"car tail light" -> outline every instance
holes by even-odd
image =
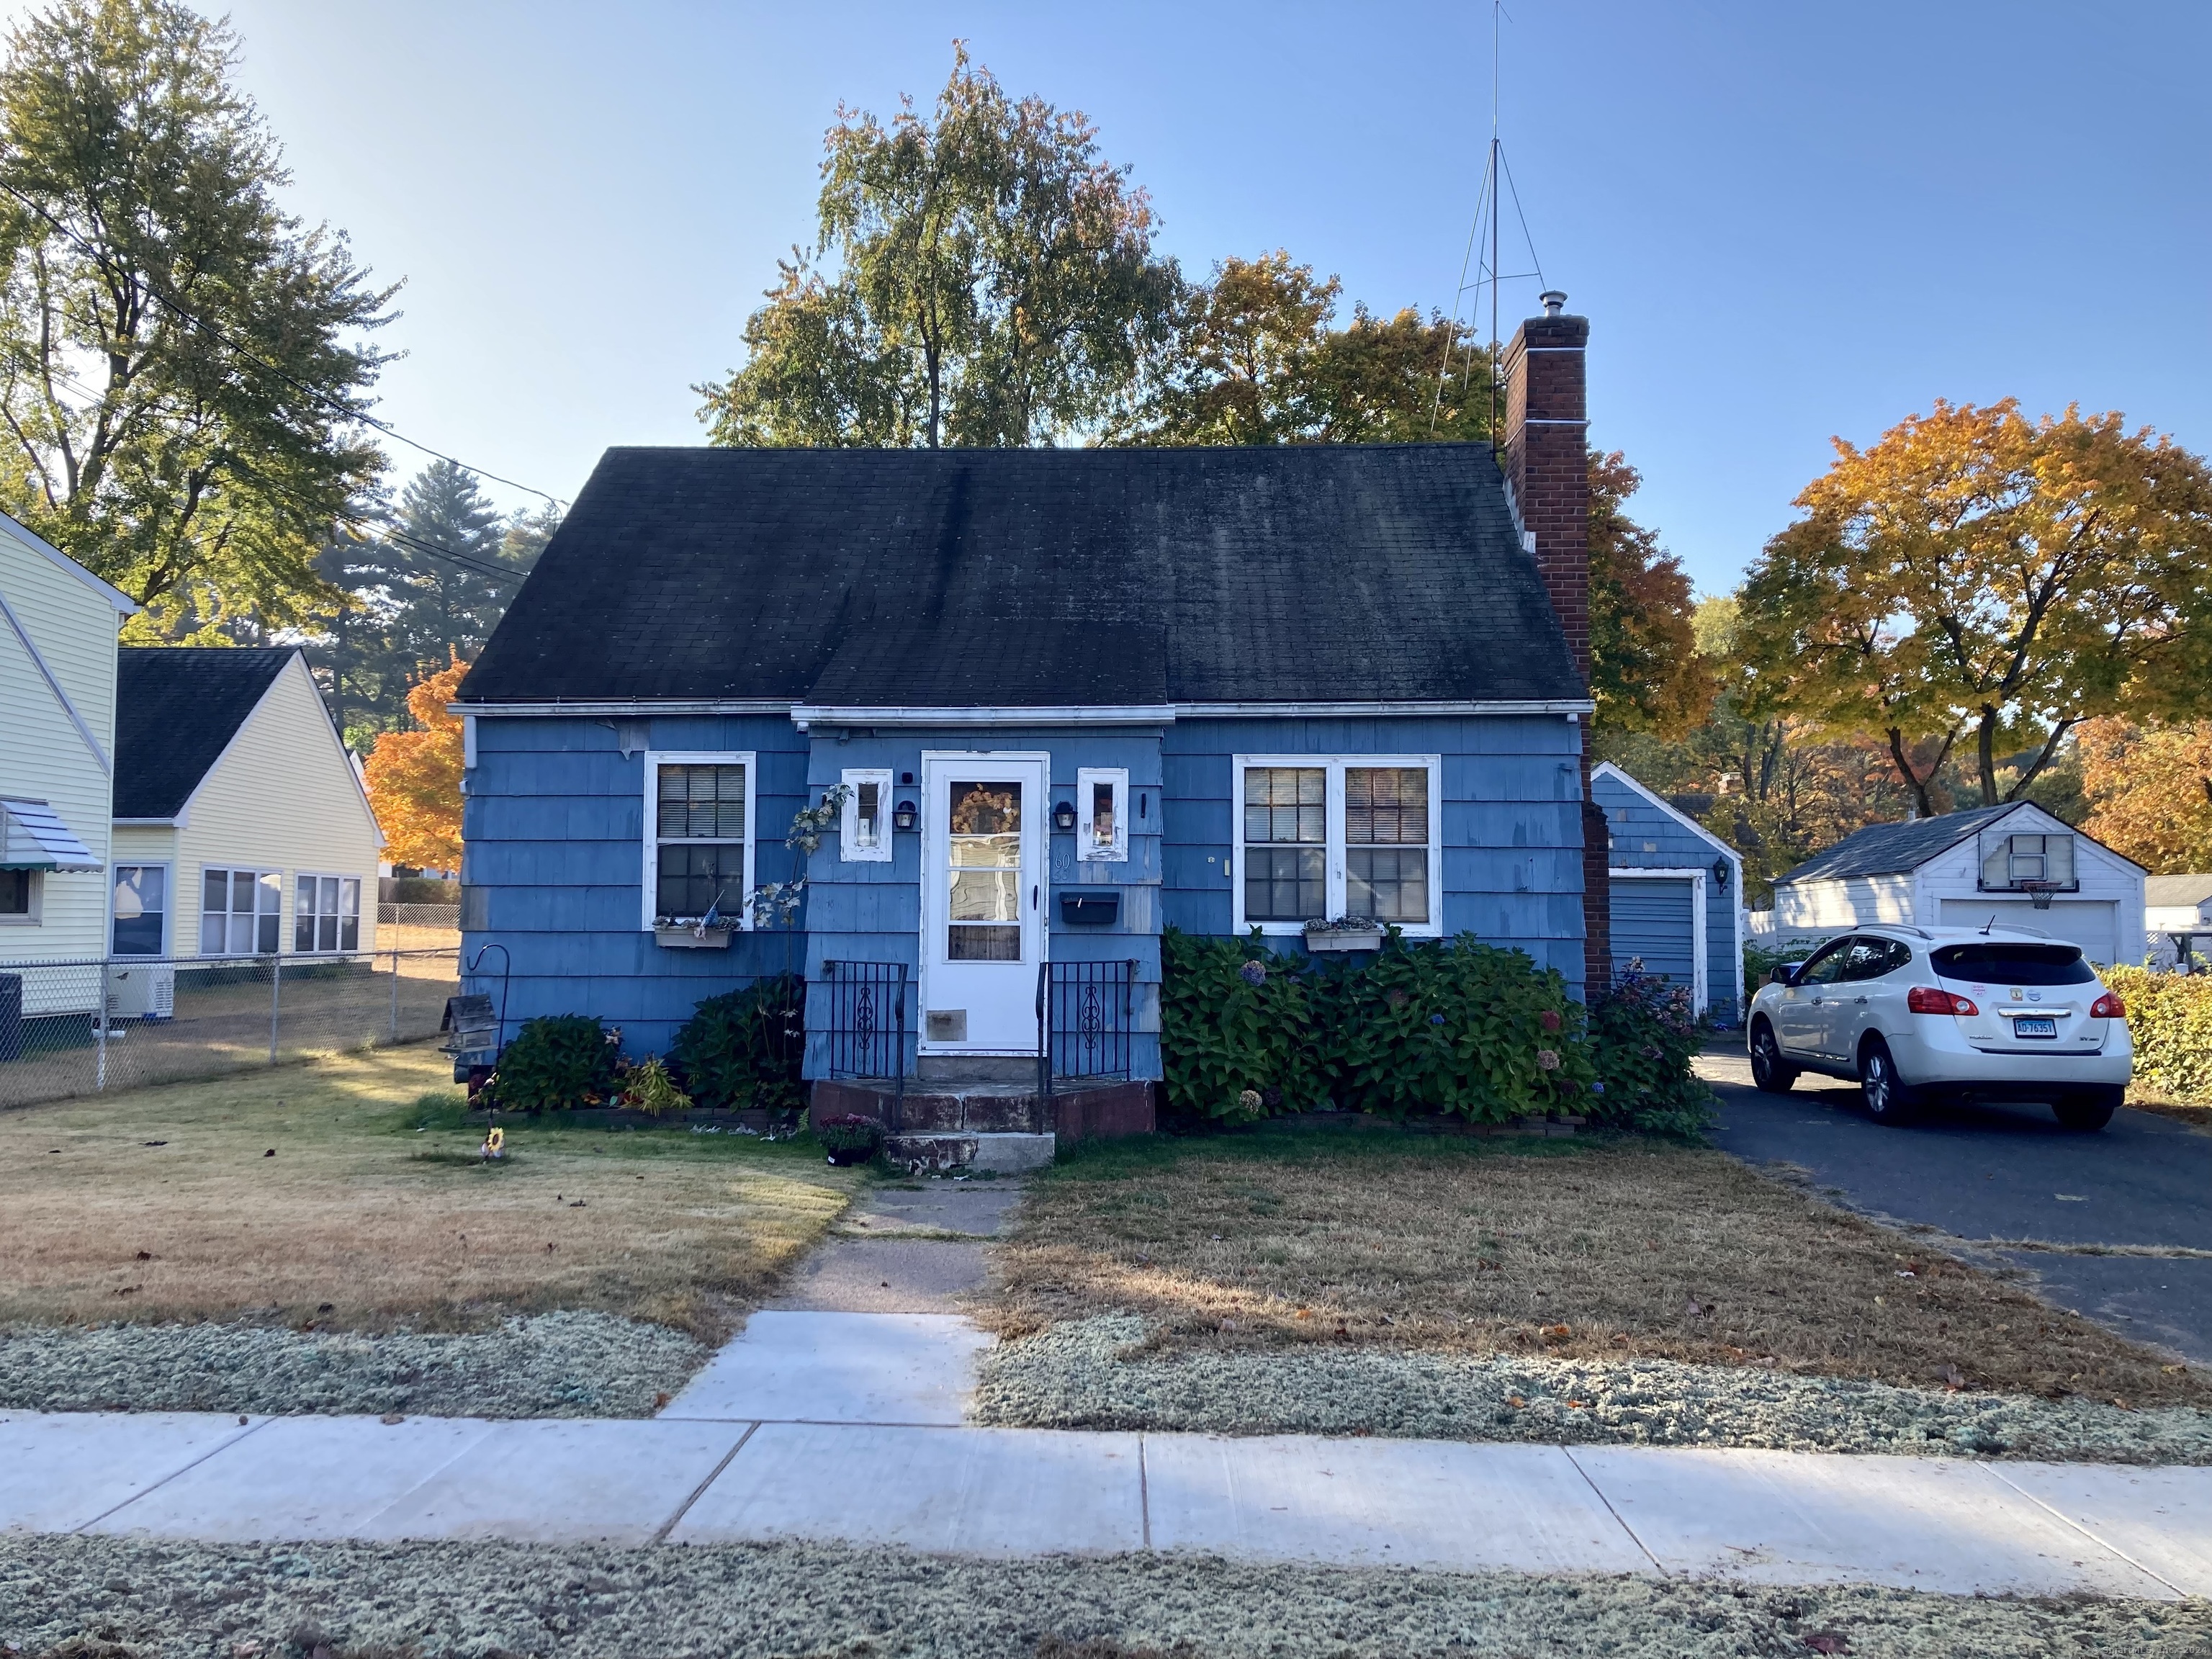
[[[1955,1015],[1960,1017],[1971,1017],[1978,1014],[1978,1007],[1971,1000],[1936,988],[1916,987],[1908,991],[1908,1010],[1917,1013]]]
[[[2124,1001],[2118,996],[2108,991],[2100,996],[2092,1005],[2088,1012],[2089,1018],[2124,1019],[2126,1015]]]

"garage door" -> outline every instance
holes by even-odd
[[[1610,950],[1616,969],[1639,957],[1646,971],[1689,988],[1695,985],[1693,887],[1688,878],[1631,877],[1614,872],[1611,883]]]
[[[1966,899],[1946,898],[1942,904],[1942,925],[1952,927],[1982,927],[1994,916],[1998,926],[2034,931],[2079,945],[2091,962],[2108,965],[2115,961],[2117,933],[2117,905],[2111,901],[2054,899],[2049,910],[2039,911],[2027,900],[1990,898]]]

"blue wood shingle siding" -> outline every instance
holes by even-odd
[[[1054,890],[1111,888],[1121,895],[1119,919],[1106,926],[1071,925],[1048,899],[1051,953],[1060,961],[1135,959],[1139,985],[1134,1075],[1158,1077],[1159,935],[1165,925],[1219,936],[1231,928],[1231,856],[1240,808],[1231,757],[1237,754],[1441,754],[1442,924],[1558,968],[1581,994],[1583,962],[1577,726],[1558,715],[1183,720],[1164,726],[800,732],[785,716],[656,717],[645,723],[654,750],[754,750],[756,880],[772,883],[795,872],[783,840],[794,811],[836,786],[846,769],[883,768],[917,781],[894,785],[892,799],[921,801],[923,750],[1046,751],[1052,801],[1073,800],[1079,767],[1127,769],[1127,861],[1078,861],[1073,834],[1051,833],[1048,858]],[[921,836],[895,833],[889,862],[844,861],[833,830],[811,860],[805,907],[797,929],[738,933],[727,951],[663,948],[642,926],[644,753],[619,754],[612,724],[586,719],[480,716],[465,813],[465,961],[495,942],[511,957],[507,1031],[533,1015],[580,1012],[620,1025],[630,1054],[664,1051],[697,1001],[758,975],[797,971],[817,987],[825,961],[902,963],[909,969],[908,1052],[918,1022]],[[499,994],[495,951],[469,986]],[[823,1073],[818,1042],[809,1057],[809,1075]]]
[[[1592,778],[1591,794],[1607,814],[1612,838],[1608,862],[1613,868],[1668,868],[1705,871],[1707,1006],[1716,1018],[1739,1017],[1736,999],[1740,960],[1738,927],[1741,899],[1733,867],[1726,884],[1713,878],[1711,866],[1724,850],[1718,840],[1688,828],[1620,780],[1602,774]],[[1648,969],[1690,982],[1689,961],[1693,937],[1685,883],[1667,897],[1655,891],[1662,884],[1644,880],[1616,883],[1613,888],[1611,949],[1616,967],[1640,955]],[[1664,907],[1669,937],[1661,937],[1658,908]]]
[[[1238,824],[1233,757],[1240,754],[1441,754],[1442,924],[1447,935],[1470,932],[1486,943],[1524,951],[1540,965],[1559,968],[1578,998],[1583,993],[1583,969],[1578,727],[1559,716],[1188,720],[1168,727],[1163,746],[1169,823],[1163,852],[1164,920],[1189,933],[1225,936],[1233,925],[1231,840]]]

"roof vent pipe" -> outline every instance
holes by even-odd
[[[1563,291],[1553,289],[1543,292],[1539,297],[1547,315],[1550,317],[1557,317],[1561,315],[1567,296]]]

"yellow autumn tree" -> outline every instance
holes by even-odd
[[[2084,792],[2092,811],[2082,826],[2086,832],[2158,875],[2212,870],[2212,722],[2131,725],[2115,717],[2085,721],[2078,733]]]
[[[462,854],[462,776],[464,763],[464,731],[462,720],[447,711],[468,667],[455,653],[448,668],[422,679],[407,695],[408,708],[420,730],[386,732],[379,738],[365,767],[369,798],[386,838],[386,855],[392,861],[431,869],[459,869]]]

